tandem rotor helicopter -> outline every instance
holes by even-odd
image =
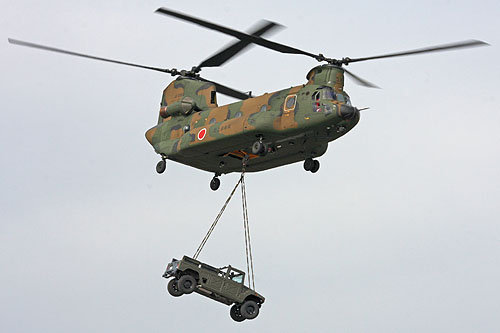
[[[234,37],[239,40],[188,70],[180,70],[147,66],[84,54],[8,38],[9,43],[60,53],[167,73],[178,77],[163,90],[157,125],[146,131],[146,138],[161,158],[156,167],[158,173],[165,172],[167,159],[210,172],[215,174],[209,185],[213,191],[220,187],[219,175],[242,170],[242,160],[247,161],[246,172],[256,172],[304,160],[304,170],[314,173],[320,169],[319,161],[315,159],[325,153],[329,143],[348,133],[359,122],[361,110],[352,105],[349,96],[344,90],[344,74],[348,75],[357,83],[365,87],[378,88],[375,85],[357,76],[343,67],[356,62],[488,45],[480,40],[472,40],[368,57],[335,59],[312,53],[266,39],[262,37],[281,25],[268,21],[263,21],[253,31],[246,33],[164,8],[159,8],[155,12],[187,21]],[[281,53],[304,55],[323,63],[311,69],[306,75],[307,83],[259,96],[254,96],[201,77],[199,73],[202,68],[220,66],[251,44],[255,44]],[[221,107],[217,104],[217,92],[242,100]]]

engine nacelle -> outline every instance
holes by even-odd
[[[160,109],[160,115],[162,118],[166,118],[170,116],[174,116],[181,115],[185,116],[189,115],[192,111],[196,109],[196,104],[193,98],[188,96],[184,96],[181,100],[166,106],[162,106]]]

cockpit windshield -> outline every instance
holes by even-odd
[[[351,106],[351,102],[349,96],[342,94],[337,94],[337,98],[339,101],[348,105]]]
[[[312,100],[317,102],[321,99],[328,100],[338,100],[339,102],[344,103],[350,106],[352,104],[348,95],[344,93],[335,93],[333,89],[333,88],[326,86],[321,86],[320,88],[316,89],[312,95]]]
[[[334,90],[330,87],[326,86],[322,86],[313,93],[312,98],[312,99],[317,101],[321,99],[329,100],[333,100],[337,99]]]
[[[334,100],[336,99],[336,95],[331,87],[325,87],[323,88],[322,89],[322,98],[325,99],[330,100]]]

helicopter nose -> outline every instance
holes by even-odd
[[[340,105],[339,114],[341,118],[345,120],[354,118],[357,112],[358,112],[357,108],[345,104],[341,104],[343,105]]]
[[[152,140],[153,136],[155,133],[157,129],[156,125],[155,127],[152,128],[148,130],[145,134],[147,141],[151,144],[153,144]]]

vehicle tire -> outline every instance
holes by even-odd
[[[259,313],[259,306],[255,301],[249,300],[243,303],[240,308],[240,311],[243,318],[251,320],[257,317]]]
[[[237,322],[241,322],[245,320],[241,314],[239,307],[235,304],[231,307],[230,312],[230,316],[233,320]]]
[[[178,280],[174,278],[170,280],[167,285],[167,289],[170,294],[175,297],[178,297],[182,295],[184,293],[178,289]]]
[[[216,191],[220,186],[220,182],[219,178],[215,177],[211,180],[210,184],[210,188],[214,191]]]
[[[157,173],[162,174],[166,169],[166,161],[162,159],[162,160],[157,163],[156,168]]]
[[[252,146],[252,153],[256,155],[264,156],[266,152],[266,148],[265,144],[259,141],[256,141]]]
[[[316,173],[319,169],[320,168],[320,164],[318,160],[314,160],[313,162],[313,166],[310,171],[313,173]]]
[[[179,279],[178,283],[178,287],[180,291],[186,294],[190,294],[191,293],[195,290],[197,283],[195,279],[195,278],[190,275],[184,275]]]
[[[314,160],[311,158],[307,158],[304,162],[303,166],[306,171],[311,171],[312,167],[313,169],[314,164]]]

